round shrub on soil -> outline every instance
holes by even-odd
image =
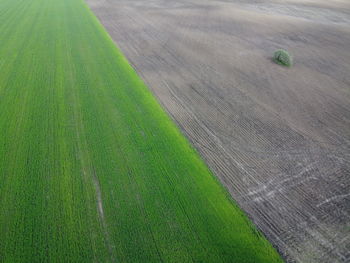
[[[290,54],[286,51],[281,49],[274,52],[274,56],[273,58],[275,62],[281,65],[287,66],[288,67],[292,66],[292,58]]]

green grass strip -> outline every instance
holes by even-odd
[[[164,111],[112,41],[104,29],[82,0],[0,0],[0,262],[240,262],[281,262],[280,257],[266,239],[259,234],[217,181],[200,158]]]

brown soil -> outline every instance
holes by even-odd
[[[159,100],[242,208],[289,262],[350,262],[350,1],[345,0],[176,0],[87,0],[88,4]],[[294,67],[286,68],[272,63],[273,52],[280,48],[288,50],[294,56]]]

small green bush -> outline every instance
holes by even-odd
[[[278,64],[289,67],[291,67],[293,63],[291,55],[285,50],[280,49],[280,50],[275,51],[274,54],[273,60]]]

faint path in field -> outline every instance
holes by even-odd
[[[97,178],[95,174],[93,177],[94,185],[96,191],[96,195],[98,207],[98,211],[103,225],[104,225],[104,228],[106,228],[106,223],[105,221],[103,207],[101,193],[100,186]]]
[[[82,170],[84,183],[87,187],[92,181],[95,193],[96,204],[96,208],[102,228],[103,233],[106,245],[107,246],[111,262],[117,262],[114,247],[110,237],[107,224],[105,218],[102,195],[99,181],[89,155],[89,151],[87,141],[84,134],[84,127],[80,110],[80,105],[78,95],[73,92],[70,98],[72,99],[72,105],[74,105],[74,113],[75,125],[74,126],[76,131],[77,143],[78,152]]]
[[[108,227],[105,218],[103,206],[102,197],[100,185],[97,176],[96,178],[95,170],[93,173],[93,182],[96,193],[97,206],[100,219],[104,232],[104,234],[108,247],[110,255],[112,262],[117,262],[116,257],[114,251],[113,245],[111,241],[110,234],[109,236]]]
[[[110,237],[107,224],[105,219],[105,215],[104,213],[102,196],[99,181],[93,168],[91,168],[92,172],[91,171],[87,172],[86,167],[87,164],[82,160],[84,159],[80,144],[79,142],[80,161],[81,159],[84,178],[88,179],[89,176],[92,179],[94,188],[96,195],[96,206],[99,217],[101,223],[104,236],[111,260],[113,260],[110,262],[117,262],[113,246],[113,244]],[[77,132],[77,136],[79,141],[81,136],[80,136],[79,132]]]

